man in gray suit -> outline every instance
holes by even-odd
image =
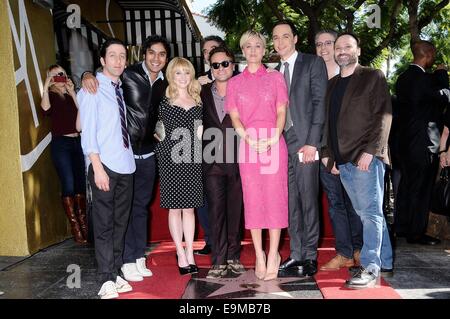
[[[324,103],[327,86],[327,70],[323,59],[315,55],[305,54],[297,51],[295,47],[298,39],[296,29],[292,22],[284,20],[276,23],[273,29],[272,37],[275,49],[281,58],[280,72],[284,74],[289,94],[289,104],[284,131],[284,136],[288,147],[289,157],[289,217],[290,257],[279,266],[279,275],[294,275],[313,276],[317,271],[317,250],[319,235],[319,204],[318,200],[319,180],[319,170],[318,151],[324,125],[325,111]]]

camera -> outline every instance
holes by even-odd
[[[55,82],[67,82],[67,78],[66,76],[58,75],[57,76],[53,76],[54,83]]]

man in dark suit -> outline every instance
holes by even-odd
[[[202,249],[194,251],[194,254],[203,255],[209,255],[211,252],[210,227],[209,225],[208,210],[208,202],[206,197],[205,200],[205,205],[197,209],[197,212],[200,224],[204,232],[205,245]],[[206,64],[210,65],[210,53],[214,48],[226,46],[224,40],[220,37],[216,35],[211,35],[204,38],[202,42],[202,53]],[[201,85],[203,85],[214,82],[214,77],[211,68],[202,75],[197,78]]]
[[[327,70],[323,59],[318,56],[297,52],[295,48],[297,41],[297,33],[292,21],[280,21],[274,26],[272,36],[275,49],[281,58],[280,72],[284,74],[289,94],[289,105],[287,112],[284,136],[288,147],[289,157],[289,217],[290,257],[280,265],[280,277],[286,274],[312,276],[317,272],[317,250],[319,235],[319,204],[318,200],[319,184],[319,171],[318,150],[323,129],[325,110],[324,101],[327,84]]]
[[[443,110],[442,106],[447,100],[446,96],[441,93],[442,89],[448,87],[448,76],[445,69],[440,68],[433,74],[426,73],[426,69],[432,66],[435,60],[436,50],[433,44],[427,41],[420,41],[413,44],[412,49],[414,59],[407,70],[399,76],[396,85],[396,91],[398,106],[398,117],[400,137],[399,141],[401,177],[397,200],[397,214],[395,220],[395,230],[398,236],[406,236],[408,243],[417,243],[427,245],[439,244],[439,240],[426,235],[433,184],[437,173],[439,159],[437,154],[439,149],[439,121],[441,121]]]
[[[346,283],[347,287],[357,289],[367,288],[375,286],[381,272],[392,272],[392,249],[386,222],[383,213],[382,202],[383,204],[385,164],[390,165],[388,153],[388,139],[392,117],[392,111],[391,100],[386,80],[383,73],[378,70],[360,66],[357,61],[360,54],[359,40],[354,34],[346,33],[339,36],[335,42],[335,59],[340,67],[340,74],[329,81],[326,98],[327,116],[325,127],[322,154],[323,162],[330,171],[335,164],[339,171],[342,183],[363,225],[363,246],[360,253],[360,260],[361,266],[355,269],[353,276]]]
[[[208,273],[206,278],[220,278],[227,274],[228,269],[237,274],[245,272],[244,268],[240,261],[240,239],[243,201],[242,196],[242,189],[237,158],[237,136],[234,131],[230,117],[224,110],[227,81],[233,76],[234,54],[227,47],[218,47],[211,50],[210,55],[211,68],[215,81],[202,86],[201,95],[203,106],[203,119],[204,133],[203,138],[204,154],[203,171],[208,204],[209,220],[215,222],[210,224],[210,241],[212,245],[212,266]]]

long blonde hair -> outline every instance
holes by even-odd
[[[167,67],[166,73],[166,77],[169,84],[166,90],[166,95],[172,103],[178,96],[178,88],[174,82],[174,78],[175,72],[179,69],[184,70],[182,71],[191,74],[191,81],[187,88],[188,94],[195,100],[196,104],[201,105],[201,100],[200,95],[201,87],[200,83],[195,78],[195,71],[193,66],[191,62],[184,58],[178,57],[174,57],[169,63]]]

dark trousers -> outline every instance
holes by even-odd
[[[397,198],[395,221],[395,232],[404,235],[408,238],[414,239],[424,235],[427,229],[432,192],[434,183],[437,173],[439,161],[437,155],[429,153],[429,162],[420,162],[414,161],[414,157],[410,157],[406,156],[401,162],[401,172],[400,183]]]
[[[105,170],[109,177],[109,184],[110,190],[107,192],[98,189],[95,183],[92,165],[90,165],[88,172],[88,179],[92,189],[92,209],[95,246],[95,253],[98,269],[98,280],[100,284],[110,280],[115,281],[118,274],[119,270],[123,263],[122,259],[125,233],[128,221],[132,198],[132,192],[133,174],[119,174],[111,170],[103,164]]]
[[[133,194],[132,207],[125,238],[125,243],[123,259],[123,263],[135,263],[137,259],[141,258],[145,256],[145,250],[147,246],[148,239],[147,235],[148,223],[149,205],[152,197],[156,171],[155,156],[151,156],[147,159],[135,159],[136,169],[134,176]]]
[[[200,226],[202,227],[204,234],[204,240],[206,244],[211,246],[210,231],[209,215],[208,210],[209,212],[209,207],[207,197],[205,193],[204,196],[204,205],[198,208],[197,209],[197,216],[199,220]]]
[[[332,224],[335,238],[335,248],[337,253],[342,256],[348,258],[353,258],[353,254],[355,250],[361,250],[363,244],[362,227],[361,219],[357,214],[352,205],[351,201],[342,184],[339,175],[334,175],[327,171],[324,165],[320,162],[320,178],[323,189],[327,195],[329,206],[328,210]]]
[[[51,156],[61,183],[62,197],[73,196],[76,194],[86,194],[86,181],[84,159],[83,151],[82,150],[80,137],[57,136],[52,138],[51,147]]]
[[[290,257],[296,260],[316,260],[320,228],[319,227],[319,205],[318,201],[319,183],[319,161],[309,164],[300,163],[297,150],[291,150],[289,146],[296,144],[297,139],[294,130],[292,129],[284,133],[285,138],[288,145],[289,153],[288,177],[289,181],[288,187],[289,197],[289,222],[290,248],[291,252]]]
[[[209,169],[205,178],[205,182],[207,198],[209,205],[208,209],[209,213],[209,220],[214,221],[210,226],[210,239],[212,251],[212,265],[223,265],[228,260],[240,258],[240,250],[242,210],[243,206],[242,191],[242,187],[239,173],[237,169],[227,169],[222,166],[214,165]]]

